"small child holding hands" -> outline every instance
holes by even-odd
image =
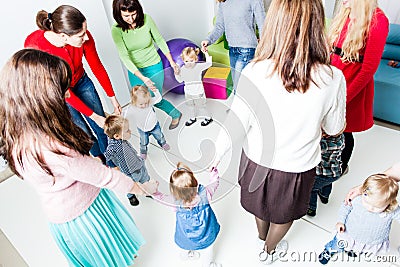
[[[104,132],[108,135],[109,139],[108,145],[104,155],[107,161],[111,161],[126,175],[132,178],[136,182],[144,183],[150,180],[145,164],[144,160],[138,156],[137,152],[128,141],[131,137],[131,131],[129,127],[129,121],[121,116],[117,115],[111,115],[106,118],[104,125]],[[136,206],[139,205],[139,201],[134,194],[127,194],[128,198],[132,206]]]
[[[149,142],[149,138],[151,135],[156,139],[157,143],[161,146],[163,150],[169,150],[170,148],[165,139],[158,121],[154,110],[153,105],[158,103],[163,99],[159,92],[156,88],[152,89],[154,96],[152,98],[148,90],[145,86],[141,86],[137,85],[132,88],[131,95],[131,106],[130,108],[134,109],[132,113],[135,118],[137,124],[137,128],[140,136],[140,152],[143,159],[147,159],[147,147]]]
[[[170,177],[170,191],[173,196],[165,195],[160,192],[156,192],[152,197],[169,205],[173,205],[176,213],[175,243],[184,251],[182,255],[185,259],[190,258],[198,258],[200,255],[198,250],[203,251],[203,267],[217,267],[222,265],[214,262],[213,247],[215,241],[220,230],[220,226],[212,209],[209,203],[219,185],[219,176],[216,168],[211,169],[210,184],[206,186],[199,184],[190,168],[179,161],[176,169],[172,173]]]
[[[327,243],[324,250],[319,256],[319,262],[326,265],[335,253],[344,251],[351,255],[363,253],[370,253],[375,254],[387,251],[389,247],[389,235],[393,219],[394,220],[400,221],[400,210],[396,199],[399,187],[396,181],[384,174],[375,174],[367,178],[362,185],[362,195],[353,199],[350,206],[343,203],[339,212],[339,220],[336,225],[337,233],[333,240]]]
[[[322,203],[326,204],[328,203],[330,194],[332,190],[332,183],[339,179],[342,174],[342,161],[341,156],[345,146],[344,141],[344,134],[342,133],[335,136],[331,136],[324,134],[323,135],[320,142],[321,152],[321,161],[316,168],[316,175],[314,184],[310,196],[309,207],[307,211],[307,215],[314,217],[316,215],[317,203],[317,197],[319,196]]]
[[[200,52],[200,48],[187,47],[182,50],[181,57],[184,63],[180,70],[179,74],[175,74],[175,78],[176,78],[178,82],[185,82],[184,90],[186,99],[189,105],[193,107],[193,115],[184,125],[189,126],[197,121],[196,117],[200,115],[205,116],[205,118],[201,123],[202,126],[206,126],[210,124],[213,120],[206,110],[206,100],[205,93],[202,81],[202,72],[212,66],[212,57],[205,51],[206,62],[198,62],[198,56]]]

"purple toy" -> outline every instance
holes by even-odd
[[[159,48],[157,53],[160,55],[164,70],[164,83],[163,88],[165,93],[170,91],[177,94],[184,94],[184,83],[178,83],[175,78],[173,69],[172,69],[170,64],[168,60]],[[180,56],[181,53],[184,48],[189,46],[198,48],[198,46],[191,41],[186,39],[180,38],[175,38],[177,39],[172,39],[166,42],[169,48],[172,58],[180,67],[184,64]],[[198,57],[199,61],[204,61],[204,57],[201,52]]]

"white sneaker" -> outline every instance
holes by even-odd
[[[196,251],[192,250],[187,250],[189,251],[184,251],[180,253],[180,258],[183,260],[196,260],[200,258],[200,253]]]
[[[259,255],[259,261],[266,265],[270,265],[271,264],[280,258],[282,258],[287,254],[288,246],[288,242],[285,240],[281,240],[277,245],[275,249],[276,250],[273,250],[271,254],[267,253],[264,249]]]

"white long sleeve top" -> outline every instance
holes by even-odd
[[[216,158],[221,159],[226,152],[232,148],[232,144],[241,144],[246,155],[254,162],[272,169],[297,173],[309,170],[317,166],[321,159],[319,142],[321,138],[321,128],[329,135],[336,135],[344,128],[345,122],[346,87],[345,79],[341,71],[334,67],[322,66],[313,72],[312,76],[318,87],[312,82],[306,93],[294,92],[290,93],[286,91],[280,78],[277,73],[268,76],[274,63],[270,60],[265,60],[260,62],[248,64],[243,71],[238,84],[238,88],[225,124],[229,132],[230,138],[221,130],[216,142]]]
[[[152,96],[149,104],[148,107],[144,108],[139,108],[133,105],[129,106],[127,111],[126,111],[125,115],[129,115],[128,114],[133,116],[136,122],[137,127],[143,131],[146,132],[151,131],[155,126],[158,121],[154,109],[153,105],[158,103],[162,100],[162,96],[157,89],[153,97]]]
[[[184,90],[185,94],[192,95],[197,95],[204,94],[204,89],[202,81],[202,72],[212,66],[212,57],[206,54],[206,62],[197,62],[193,68],[189,68],[185,65],[182,66],[179,74],[175,75],[175,77],[179,83],[185,82]]]

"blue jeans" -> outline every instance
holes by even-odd
[[[341,240],[338,240],[336,234],[335,237],[325,245],[325,249],[329,251],[332,254],[342,252],[345,250],[345,242],[341,242]]]
[[[229,48],[229,54],[231,71],[233,83],[233,91],[235,95],[236,93],[236,89],[240,76],[241,72],[244,68],[254,57],[255,52],[255,48],[230,47]]]
[[[312,189],[310,198],[309,207],[310,209],[315,210],[317,209],[317,195],[319,194],[323,196],[324,197],[329,198],[329,196],[332,190],[332,183],[339,179],[340,177],[341,176],[331,177],[317,175]]]
[[[154,82],[155,86],[162,96],[162,92],[164,80],[164,71],[162,61],[154,65],[148,67],[142,68],[137,69],[145,76],[151,79],[152,82]],[[160,109],[169,115],[172,119],[176,119],[181,116],[181,112],[174,107],[168,100],[162,98],[162,100],[156,104],[154,106]],[[136,85],[144,85],[143,81],[141,80],[135,75],[128,70],[128,76],[130,83],[132,87]],[[150,89],[149,92],[153,98],[154,94]]]
[[[140,169],[130,175],[131,178],[136,182],[142,183],[142,184],[149,181],[150,179],[149,175],[145,166],[144,164]],[[133,196],[133,194],[128,193],[127,196],[129,198]]]
[[[108,143],[108,139],[104,132],[103,128],[99,127],[93,120],[86,116],[82,114],[74,108],[71,105],[67,104],[74,123],[84,131],[90,137],[93,142],[93,145],[90,151],[91,154],[96,157],[102,155],[105,151],[107,147]],[[97,114],[105,117],[101,101],[93,83],[85,72],[83,75],[74,87],[71,89],[76,96],[91,109]],[[116,166],[110,162],[109,162],[108,166]]]
[[[138,128],[138,130],[140,137],[140,153],[143,154],[147,154],[147,146],[149,142],[149,139],[150,135],[154,135],[153,136],[157,141],[157,143],[162,147],[165,143],[166,145],[166,141],[160,127],[159,122],[157,122],[157,123],[153,129],[149,131],[145,132]]]

